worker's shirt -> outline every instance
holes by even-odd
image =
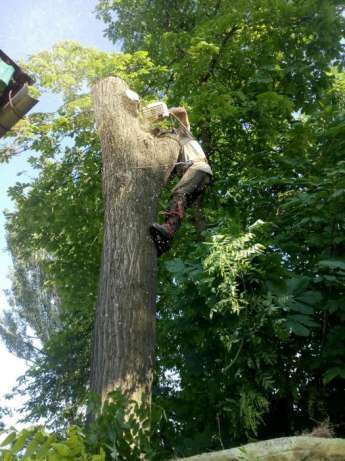
[[[187,168],[200,170],[212,175],[212,171],[205,154],[200,144],[196,141],[192,135],[189,130],[181,127],[177,129],[177,133],[181,147],[181,151],[179,161],[184,162]],[[190,164],[190,166],[187,165]]]

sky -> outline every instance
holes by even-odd
[[[114,46],[103,35],[104,25],[98,20],[93,12],[98,0],[0,0],[1,9],[0,24],[0,48],[15,61],[26,60],[30,55],[43,50],[50,49],[54,43],[65,40],[76,40],[86,46],[93,46],[104,51],[114,51]],[[33,177],[34,173],[26,162],[29,152],[11,160],[8,164],[0,164],[0,312],[8,306],[4,290],[10,288],[9,274],[11,269],[11,260],[6,248],[4,210],[13,210],[13,206],[7,194],[7,190],[19,180],[26,180]],[[10,403],[4,399],[5,394],[9,393],[15,384],[17,377],[24,373],[26,366],[25,362],[8,353],[0,338],[0,407],[4,405],[11,406],[14,413],[13,418],[4,418],[5,425],[16,424],[17,418],[14,410],[21,402],[17,400]],[[57,103],[56,97],[46,95],[34,109],[39,111],[52,110]],[[18,173],[24,172],[18,178]]]

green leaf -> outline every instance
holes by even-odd
[[[330,259],[326,260],[323,260],[319,261],[317,265],[321,268],[326,268],[332,270],[337,270],[345,272],[345,262],[340,260]]]
[[[36,454],[37,459],[44,459],[48,453],[50,449],[52,441],[49,437],[38,450]]]
[[[308,305],[313,306],[314,306],[319,303],[322,299],[322,295],[320,292],[316,291],[306,291],[301,295],[299,295],[296,299]]]
[[[302,324],[306,326],[313,327],[318,327],[319,325],[319,323],[314,320],[309,316],[305,315],[295,314],[294,315],[290,315],[286,318],[288,318],[288,321],[297,322]]]
[[[59,443],[52,443],[51,447],[60,455],[64,457],[67,457],[70,453],[71,451],[69,446],[61,442]]]
[[[42,435],[41,432],[38,436],[37,432],[31,441],[28,445],[25,451],[25,455],[26,457],[30,457],[36,450],[40,444]]]
[[[168,270],[170,272],[175,275],[179,275],[183,274],[186,268],[184,262],[179,258],[177,258],[170,261],[168,261],[165,263]]]
[[[296,302],[289,304],[289,306],[292,311],[298,312],[304,314],[310,315],[314,314],[315,311],[314,308],[305,304],[300,303]]]
[[[10,444],[16,439],[17,435],[17,433],[15,432],[11,432],[2,442],[0,446],[5,446]]]
[[[287,320],[286,325],[286,327],[292,331],[292,332],[298,336],[306,337],[309,336],[310,332],[310,330],[305,326],[298,322]]]
[[[289,292],[295,292],[297,293],[303,290],[307,287],[310,282],[310,278],[306,276],[297,276],[299,277],[294,277],[289,279],[287,282],[287,287]]]
[[[32,432],[30,431],[23,430],[20,434],[19,432],[19,436],[11,449],[11,453],[14,454],[18,453],[24,447],[25,443],[30,436],[31,436]]]
[[[325,372],[323,376],[323,380],[325,384],[327,384],[334,380],[334,379],[339,377],[345,379],[345,367],[333,367]]]

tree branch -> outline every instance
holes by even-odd
[[[200,80],[201,83],[206,83],[213,74],[214,71],[219,62],[222,52],[225,46],[226,46],[230,39],[235,33],[239,28],[239,26],[233,26],[229,31],[225,33],[222,41],[220,46],[219,53],[212,58],[207,71],[204,75]]]

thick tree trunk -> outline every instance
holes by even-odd
[[[115,389],[119,389],[138,402],[150,399],[154,359],[155,329],[156,251],[148,232],[149,226],[156,218],[159,195],[165,179],[177,159],[179,148],[177,141],[170,138],[156,138],[142,127],[135,105],[126,95],[128,87],[124,81],[116,77],[110,77],[96,84],[93,90],[93,100],[97,126],[101,141],[103,160],[103,191],[105,203],[104,242],[98,302],[97,302],[93,353],[91,369],[91,389],[100,395],[103,402],[109,392]]]

